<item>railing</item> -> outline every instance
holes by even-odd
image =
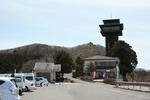
[[[116,82],[116,85],[117,87],[121,87],[121,88],[128,88],[128,89],[141,90],[141,91],[149,91],[150,92],[150,82]],[[124,85],[125,87],[123,87]],[[143,89],[142,87],[144,87]],[[131,86],[133,86],[131,87]],[[145,87],[147,87],[145,88]],[[146,89],[146,88],[148,88]]]
[[[141,86],[150,87],[150,82],[118,82],[115,84],[122,85],[126,85],[129,86],[127,85],[137,86]]]

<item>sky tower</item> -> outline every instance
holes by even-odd
[[[105,37],[105,43],[106,47],[105,45],[106,50],[106,54],[107,56],[109,51],[118,40],[119,36],[122,36],[123,25],[124,24],[120,23],[120,19],[106,19],[108,20],[103,20],[104,25],[103,23],[103,25],[99,25],[99,26],[101,30],[102,31],[100,31],[103,37]]]

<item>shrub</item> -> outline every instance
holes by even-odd
[[[90,76],[81,76],[80,79],[85,81],[89,81],[89,82],[93,81],[93,78]]]
[[[116,81],[114,78],[110,78],[108,79],[104,79],[104,81],[103,82],[107,84],[110,84],[115,85]]]

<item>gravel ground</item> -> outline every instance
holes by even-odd
[[[49,84],[49,86],[47,87],[38,87],[37,90],[36,90],[32,92],[24,92],[24,94],[25,95],[21,96],[21,100],[150,100],[150,93],[141,92],[126,90],[121,89],[117,88],[113,88],[115,87],[111,85],[107,85],[102,83],[93,83],[83,82],[79,82],[77,83],[65,83]]]

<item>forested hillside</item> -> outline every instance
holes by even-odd
[[[94,44],[90,42],[91,43],[81,45],[74,47],[70,48],[57,46],[51,46],[43,44],[34,44],[20,47],[12,49],[5,50],[1,50],[0,53],[0,73],[8,73],[12,72],[14,68],[17,69],[17,72],[31,72],[33,69],[35,62],[39,61],[44,63],[47,57],[49,62],[53,62],[53,55],[54,55],[56,51],[63,50],[69,53],[72,57],[74,59],[76,55],[80,54],[81,53],[85,58],[90,56],[99,55],[105,55],[105,50],[103,46],[99,45],[94,45]]]

